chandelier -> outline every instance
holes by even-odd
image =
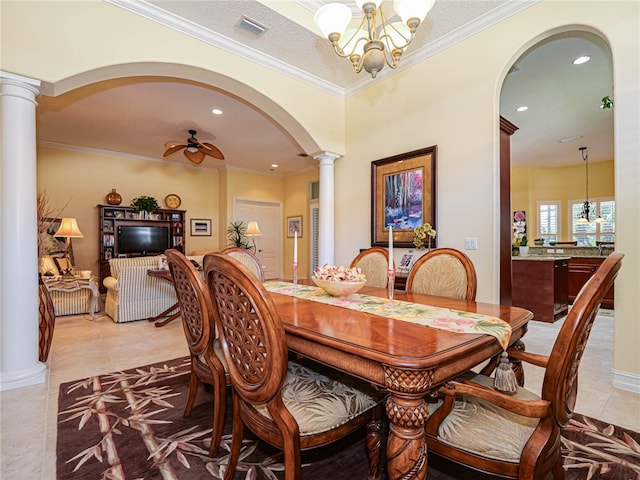
[[[590,224],[590,203],[588,197],[589,185],[588,158],[588,154],[587,147],[580,147],[579,149],[581,153],[583,161],[585,161],[586,183],[586,199],[582,207],[582,211],[575,223],[577,225]],[[599,214],[595,220],[595,223],[604,223],[605,221]]]
[[[356,29],[345,31],[352,18],[352,11],[343,3],[331,3],[322,7],[315,13],[315,23],[331,43],[336,54],[351,61],[357,74],[364,68],[374,79],[378,72],[386,65],[393,69],[397,68],[403,52],[414,39],[416,30],[434,4],[435,0],[394,0],[394,10],[402,21],[391,22],[385,15],[381,6],[382,0],[356,0],[356,4],[363,12],[362,21]]]

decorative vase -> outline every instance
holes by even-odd
[[[529,255],[529,246],[520,246],[519,248],[519,252],[521,257],[528,257]]]
[[[107,194],[106,199],[107,203],[110,205],[120,205],[122,201],[122,199],[121,195],[117,193],[115,188],[110,191],[111,192]]]

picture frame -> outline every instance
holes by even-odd
[[[428,222],[436,231],[436,181],[437,145],[424,148],[371,162],[371,246],[388,247],[389,224],[393,226],[393,239],[394,247],[413,248],[414,228]],[[434,238],[431,247],[436,247]]]
[[[211,225],[211,219],[190,219],[191,232],[191,236],[212,236]]]
[[[297,238],[302,238],[303,234],[303,218],[300,214],[300,216],[295,216],[287,217],[287,238],[294,238],[296,230],[298,233]]]

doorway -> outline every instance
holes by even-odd
[[[251,245],[255,244],[255,252],[263,267],[265,280],[282,278],[282,203],[276,202],[237,198],[233,198],[233,221],[242,221],[246,224],[251,221],[257,221],[262,235],[250,238]]]
[[[613,141],[613,109],[600,108],[602,97],[613,96],[613,67],[611,50],[605,39],[594,33],[575,29],[549,36],[526,48],[514,62],[502,83],[500,98],[501,136],[500,169],[500,303],[511,304],[511,271],[512,215],[514,210],[527,210],[527,236],[532,240],[541,234],[537,219],[537,201],[562,200],[558,218],[559,225],[568,224],[571,215],[565,196],[570,189],[584,189],[584,176],[575,177],[576,185],[565,183],[561,193],[550,186],[555,183],[549,175],[564,168],[584,164],[577,153],[580,146],[588,146],[591,163],[614,160]],[[515,189],[511,182],[514,167],[523,172],[522,178],[544,177],[544,189],[538,187],[534,193],[528,188]],[[503,142],[502,136],[503,118],[512,127]],[[573,62],[580,56],[589,57],[586,62]],[[559,240],[569,240],[566,233]],[[529,182],[520,183],[530,187]]]

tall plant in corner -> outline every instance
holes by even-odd
[[[253,249],[248,239],[245,235],[246,230],[248,226],[242,221],[238,221],[234,222],[230,222],[226,232],[227,232],[228,246],[233,246],[243,248],[249,250]]]

